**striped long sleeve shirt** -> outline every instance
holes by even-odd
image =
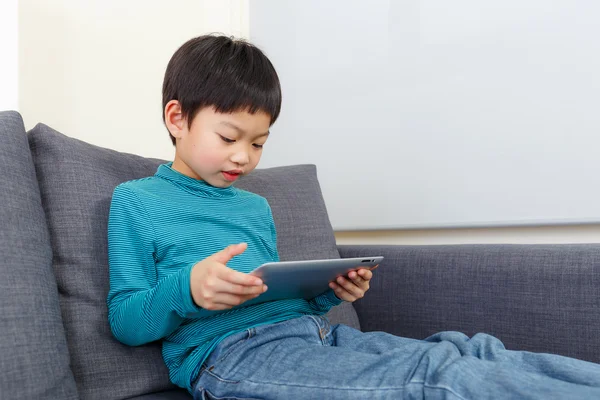
[[[108,229],[110,289],[107,300],[110,326],[114,336],[124,344],[135,346],[162,339],[162,353],[173,383],[190,391],[204,360],[221,340],[231,334],[259,325],[278,322],[308,314],[322,314],[341,302],[331,290],[309,301],[302,299],[279,300],[243,307],[238,307],[219,313],[205,311],[194,303],[190,290],[190,272],[196,263],[232,244],[243,242],[248,243],[247,251],[229,261],[228,267],[246,273],[265,262],[279,261],[276,243],[276,232],[270,207],[265,199],[255,194],[232,187],[216,188],[203,181],[188,177],[174,170],[169,163],[160,166],[154,176],[123,183],[115,189],[111,204]]]

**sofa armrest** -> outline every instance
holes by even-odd
[[[440,331],[449,330],[461,331],[471,336],[479,332],[489,333],[501,339],[507,348],[559,354],[600,363],[600,251],[600,244],[563,244],[557,245],[455,245],[433,246],[384,246],[380,245],[338,246],[342,258],[384,255],[385,259],[375,273],[370,290],[364,298],[354,303],[363,331],[381,330],[405,337],[424,338]]]

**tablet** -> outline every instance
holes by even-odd
[[[380,264],[383,259],[382,255],[372,257],[298,261],[273,262],[264,264],[251,271],[250,274],[261,278],[268,287],[267,291],[259,296],[242,304],[243,306],[275,300],[295,298],[303,298],[309,300],[329,290],[329,282],[340,276],[345,276],[351,271],[363,268],[372,269]]]

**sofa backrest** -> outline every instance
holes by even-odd
[[[0,112],[0,164],[3,170],[0,176],[0,369],[0,399],[22,400],[39,399],[77,399],[76,383],[69,367],[69,355],[61,317],[57,287],[52,268],[52,255],[51,246],[23,121],[17,112]]]
[[[422,339],[441,331],[459,331],[471,336],[481,332],[490,334],[501,340],[508,349],[557,354],[600,363],[600,247],[600,244],[493,244],[382,246],[339,246],[343,257],[354,257],[367,253],[384,255],[385,259],[371,283],[371,288],[367,296],[354,304],[361,320],[361,327],[366,331],[384,330],[399,336]]]
[[[45,125],[39,123],[28,135],[54,254],[53,262],[71,359],[71,364],[81,398],[106,400],[127,398],[172,388],[161,355],[161,348],[158,343],[137,347],[129,347],[118,342],[112,335],[108,324],[106,298],[108,291],[107,222],[111,197],[115,187],[125,181],[153,175],[162,160],[150,159],[102,148],[65,136]],[[335,240],[320,191],[314,166],[295,166],[256,171],[239,182],[239,187],[261,194],[269,200],[278,231],[278,245],[282,259],[339,258]],[[352,304],[346,303],[334,310],[333,320],[357,326],[358,320]],[[166,138],[165,145],[171,145]]]

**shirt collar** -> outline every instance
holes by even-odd
[[[237,195],[237,190],[232,186],[225,188],[221,188],[213,186],[203,180],[199,180],[185,175],[177,171],[172,168],[172,162],[167,163],[159,166],[155,175],[157,177],[165,179],[179,186],[196,195],[207,197],[231,197]]]

